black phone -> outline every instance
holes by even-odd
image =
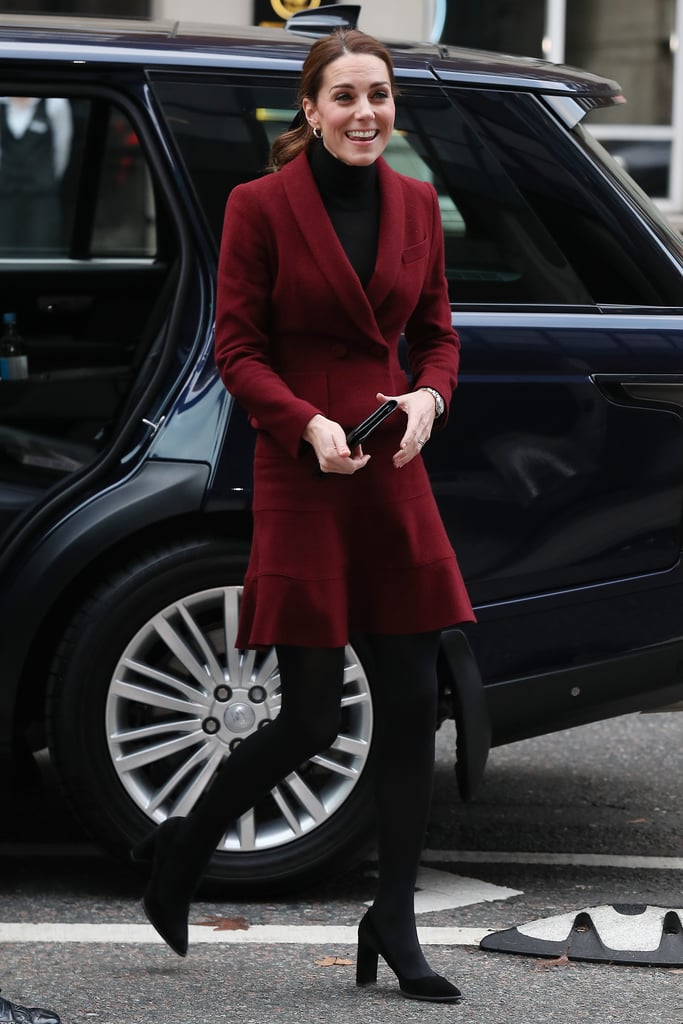
[[[381,405],[369,416],[350,431],[346,437],[347,443],[351,449],[364,442],[379,425],[398,408],[398,402],[394,399],[390,399]]]

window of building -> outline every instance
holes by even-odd
[[[536,57],[541,57],[545,22],[545,0],[527,0],[522,4],[512,4],[507,0],[466,0],[466,2],[448,3],[441,38],[442,42],[455,45]]]
[[[671,171],[673,131],[673,99],[674,63],[677,46],[676,27],[676,0],[651,0],[646,4],[625,0],[572,0],[566,11],[566,34],[564,60],[568,63],[616,79],[622,87],[627,102],[620,106],[593,112],[588,122],[595,135],[628,173],[653,197],[666,202],[674,193]]]
[[[683,209],[683,103],[676,101],[677,64],[683,16],[683,0],[553,0],[537,0],[521,5],[511,5],[501,0],[467,0],[448,6],[441,39],[447,43],[547,58],[558,63],[573,65],[620,82],[627,102],[620,106],[593,112],[587,121],[594,135],[648,194],[659,201],[665,211]]]
[[[594,123],[657,125],[670,125],[672,119],[673,53],[675,22],[675,0],[648,0],[647,4],[634,0],[572,0],[566,11],[566,41],[564,59],[566,63],[618,80],[627,99],[626,104],[601,110],[594,115]]]

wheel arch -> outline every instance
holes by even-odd
[[[100,497],[59,524],[49,535],[33,546],[4,590],[0,612],[0,647],[3,651],[3,682],[0,692],[0,760],[10,757],[18,734],[27,731],[33,747],[40,746],[49,669],[64,627],[101,578],[124,560],[162,543],[233,540],[247,550],[252,526],[248,511],[203,512],[201,507],[209,468],[200,464],[150,463],[128,485]]]

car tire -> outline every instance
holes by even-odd
[[[48,746],[59,780],[80,822],[99,843],[116,856],[127,859],[130,848],[167,816],[189,812],[233,743],[277,714],[279,708],[276,652],[235,652],[234,638],[247,551],[218,539],[190,539],[146,552],[109,574],[82,606],[64,634],[51,674],[48,707]],[[229,829],[212,860],[205,879],[257,895],[281,892],[345,868],[366,850],[372,828],[371,756],[372,706],[366,672],[354,647],[347,647],[341,731],[336,742],[323,754],[307,762]]]

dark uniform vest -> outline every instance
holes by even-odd
[[[47,115],[45,99],[41,99],[34,109],[32,118],[24,134],[17,139],[9,129],[7,104],[0,104],[0,187],[3,191],[18,192],[53,192],[56,185],[54,166],[54,146],[53,131]]]
[[[8,109],[6,104],[0,104],[0,257],[50,255],[60,251],[62,243],[60,183],[55,174],[53,129],[48,118],[45,99],[41,99],[35,106],[31,120],[23,136],[17,139],[9,129],[7,117]]]

